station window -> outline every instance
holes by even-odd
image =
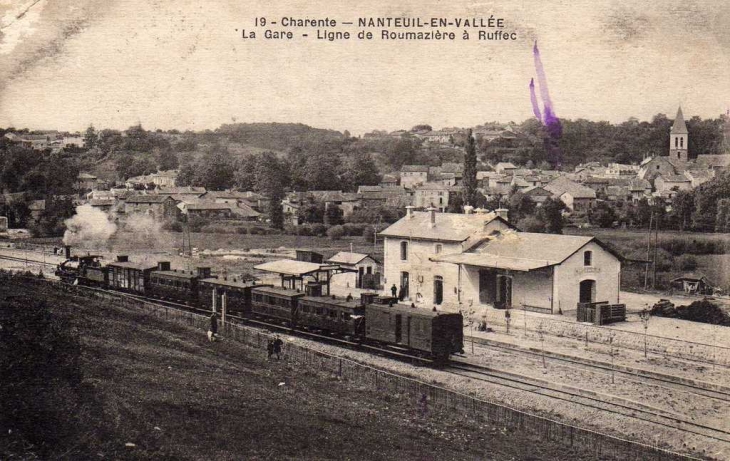
[[[400,245],[400,259],[404,261],[408,259],[408,242],[406,241],[402,241]]]
[[[585,251],[584,254],[584,266],[592,266],[592,251]]]
[[[436,244],[434,250],[435,254],[440,254],[442,251],[442,244]]]

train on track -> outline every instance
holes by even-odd
[[[391,347],[430,358],[440,362],[447,360],[452,353],[463,353],[463,316],[459,313],[444,313],[397,304],[397,299],[381,297],[375,294],[363,294],[360,299],[340,298],[333,296],[316,296],[311,293],[231,278],[220,278],[212,275],[210,267],[199,267],[194,271],[172,270],[169,262],[159,262],[155,265],[132,262],[125,256],[118,256],[116,261],[104,264],[100,255],[72,256],[67,246],[65,261],[59,264],[55,273],[64,283],[116,290],[155,299],[176,302],[218,313],[246,318],[261,318],[283,323],[295,330],[312,330],[349,338],[359,342]]]

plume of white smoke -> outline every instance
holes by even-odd
[[[65,221],[66,230],[63,239],[64,244],[69,245],[77,245],[85,243],[106,243],[116,231],[118,226],[109,220],[109,216],[101,210],[95,208],[88,204],[77,206],[75,215]]]
[[[125,220],[124,231],[134,234],[136,242],[150,244],[154,247],[158,246],[160,236],[162,229],[162,222],[158,220],[153,216],[146,214],[136,213],[128,216]]]

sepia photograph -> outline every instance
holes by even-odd
[[[254,1],[214,0],[0,0],[0,459],[11,461],[80,460],[646,461],[730,460],[730,3],[720,0],[490,0]]]

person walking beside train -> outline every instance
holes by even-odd
[[[270,339],[267,344],[267,350],[268,356],[267,360],[271,360],[274,353],[274,340],[272,339]]]
[[[218,326],[218,322],[217,315],[214,311],[210,317],[210,327],[208,333],[208,338],[210,342],[217,340]]]
[[[277,360],[280,360],[280,355],[282,350],[283,342],[277,335],[273,343],[273,351],[276,355]]]

